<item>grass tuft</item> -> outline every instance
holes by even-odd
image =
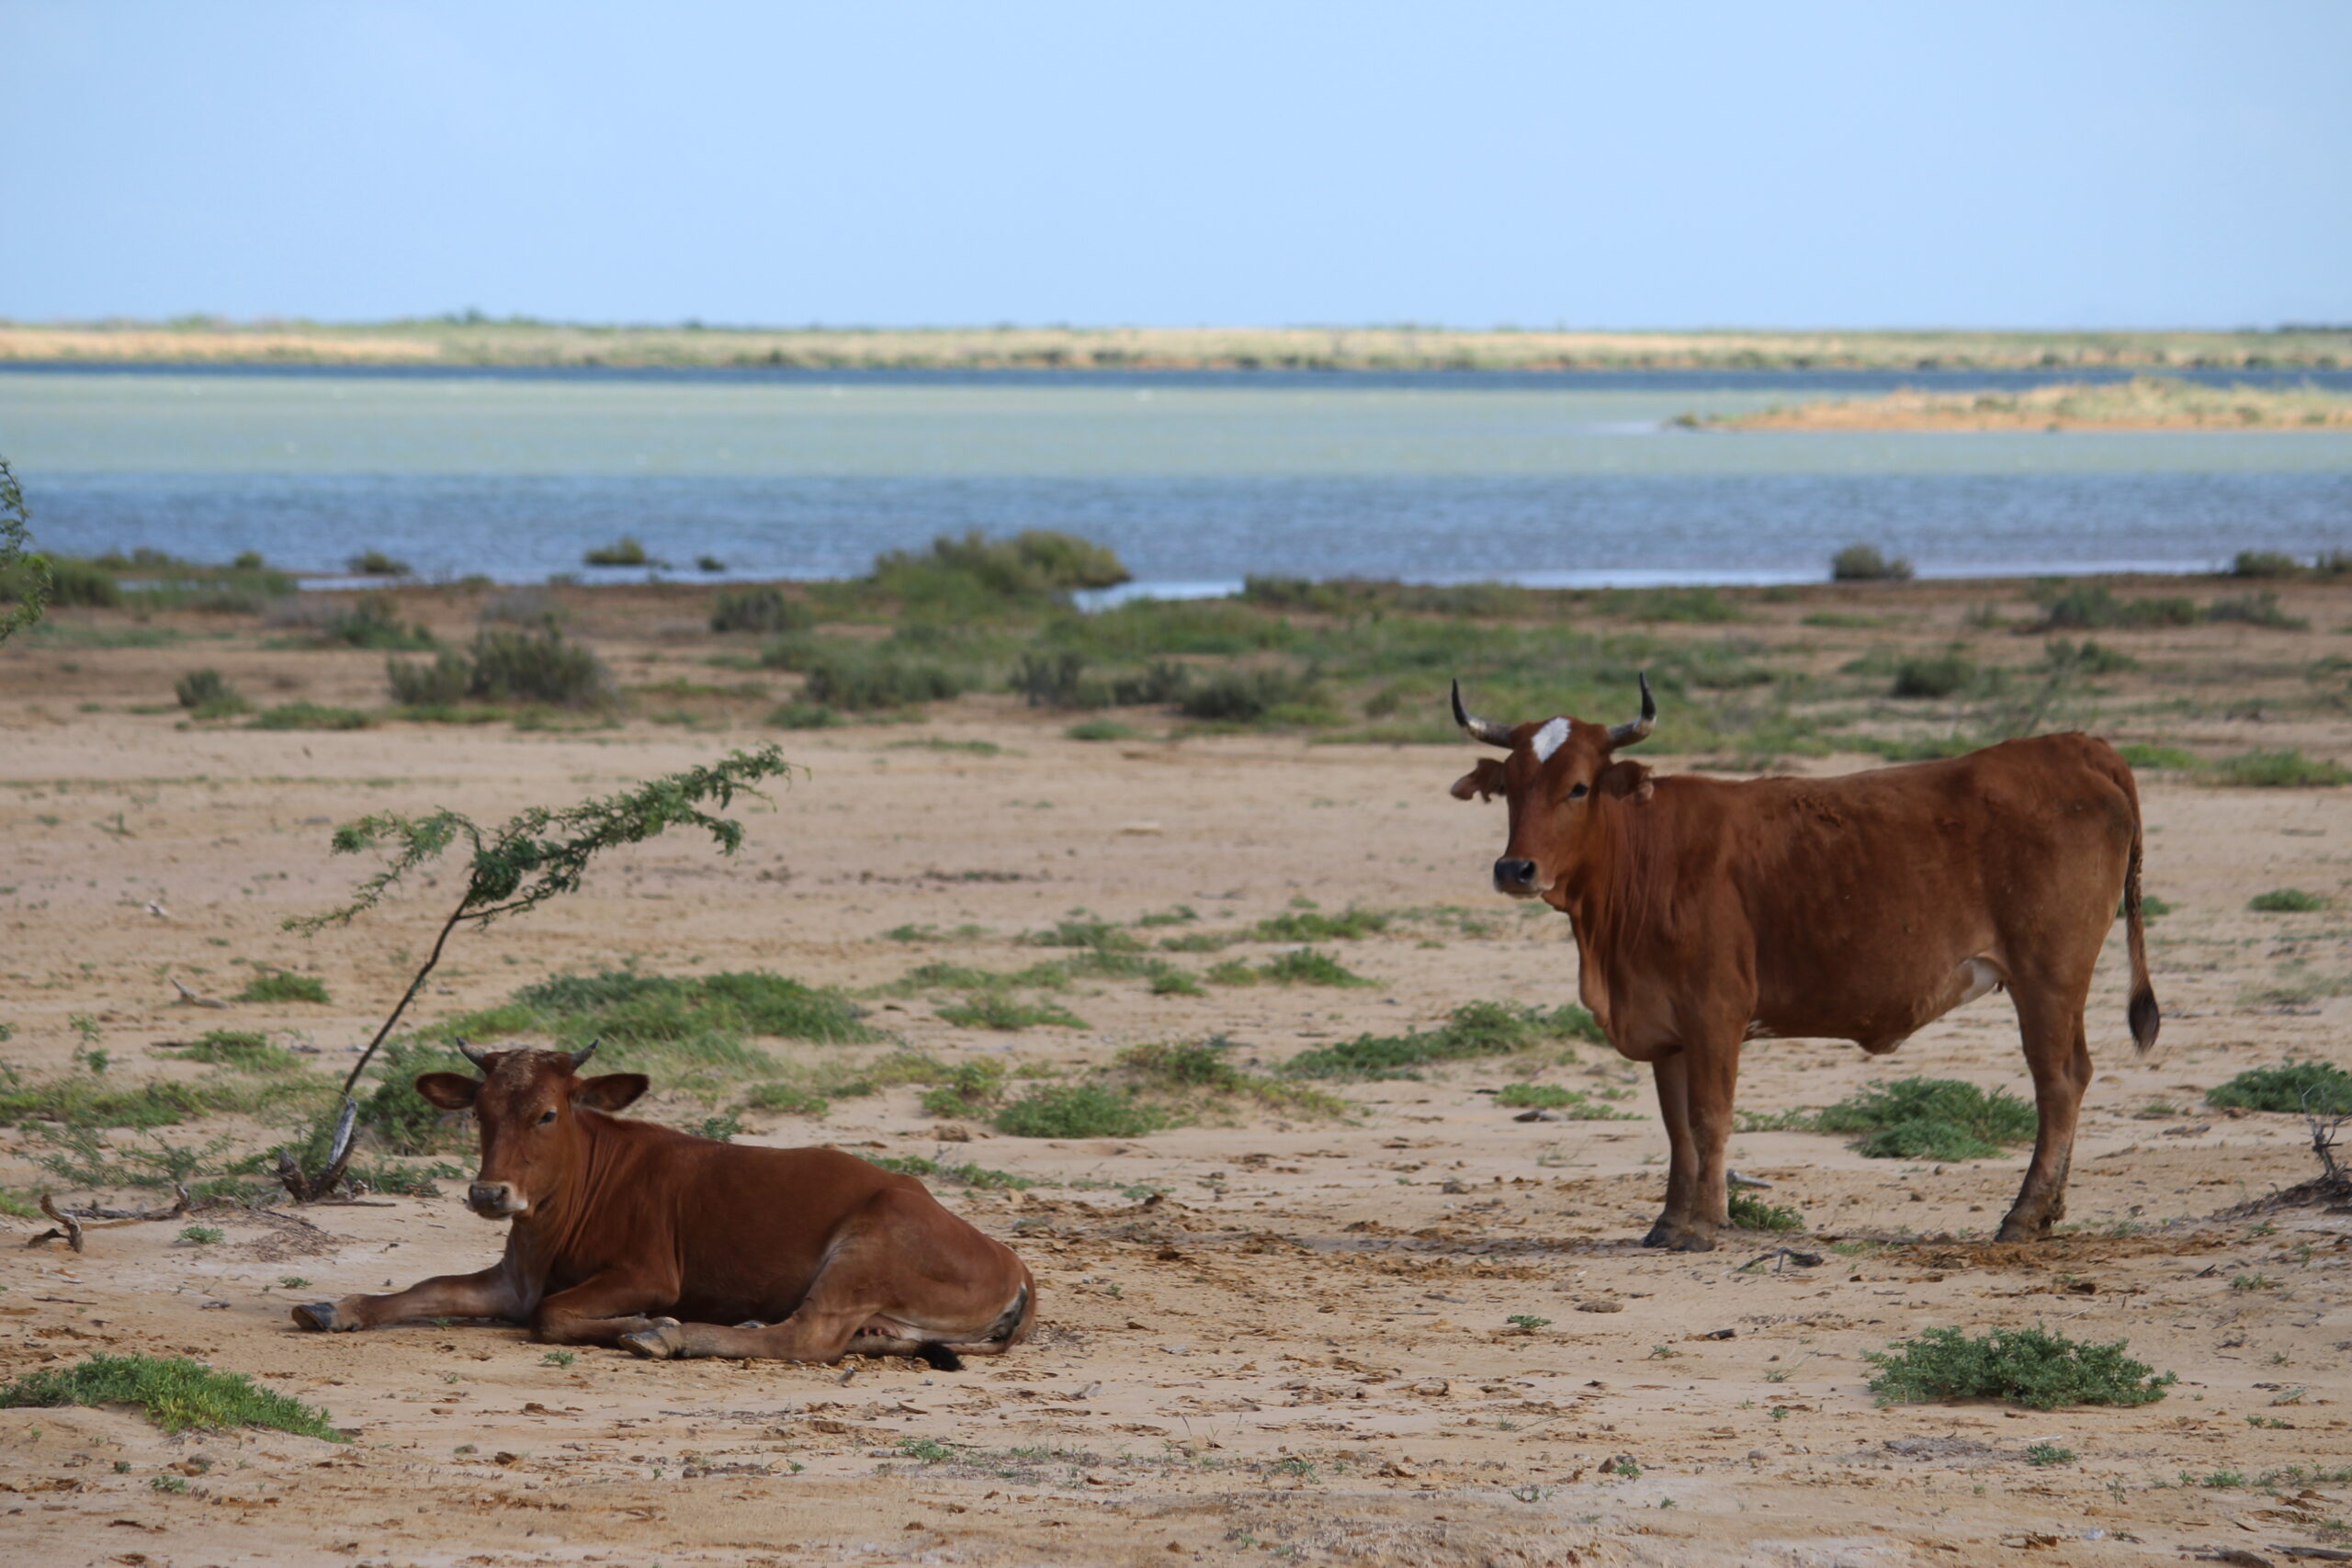
[[[1510,1055],[1538,1046],[1576,1040],[1599,1042],[1601,1033],[1589,1012],[1571,1004],[1548,1011],[1480,1000],[1459,1007],[1438,1028],[1394,1036],[1363,1035],[1352,1041],[1300,1053],[1283,1066],[1283,1075],[1295,1077],[1376,1079],[1414,1077],[1416,1068],[1447,1061]]]
[[[2321,911],[2331,908],[2333,900],[2325,897],[2297,888],[2289,887],[2270,890],[2257,895],[2248,901],[2249,911],[2269,913],[2298,913]]]
[[[136,1355],[119,1357],[99,1354],[67,1369],[36,1371],[0,1388],[0,1407],[46,1407],[125,1404],[138,1405],[165,1434],[246,1427],[270,1428],[338,1443],[349,1440],[330,1425],[326,1412],[256,1386],[243,1374],[222,1373],[192,1359]]]
[[[2252,750],[2215,761],[2206,775],[2217,784],[2235,787],[2278,788],[2336,787],[2352,781],[2352,773],[2334,761],[2307,757],[2298,749]]]
[[[1135,1138],[1168,1126],[1168,1114],[1157,1107],[1139,1100],[1132,1094],[1097,1084],[1068,1086],[1039,1086],[1002,1107],[994,1122],[1000,1131],[1014,1136],[1039,1138]]]
[[[2333,1064],[2316,1061],[2290,1061],[2278,1066],[2252,1068],[2207,1091],[2205,1098],[2213,1106],[2278,1113],[2328,1115],[2352,1114],[2352,1074]]]
[[[279,970],[253,976],[235,999],[242,1002],[263,1003],[295,1001],[326,1004],[330,999],[324,982],[317,976]]]
[[[1729,1197],[1728,1213],[1731,1224],[1742,1229],[1775,1233],[1801,1232],[1806,1227],[1800,1211],[1792,1206],[1770,1205],[1745,1193],[1735,1192]]]

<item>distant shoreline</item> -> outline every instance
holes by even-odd
[[[1041,328],[883,330],[597,326],[458,318],[363,323],[192,321],[0,324],[0,364],[302,365],[306,367],[752,368],[946,370],[1510,371],[1680,370],[2331,370],[2352,367],[2352,328],[2287,328],[2273,332],[1470,332],[1413,329]]]
[[[2140,376],[2122,382],[2054,384],[2012,393],[1932,392],[1906,387],[1877,397],[1822,400],[1707,419],[1686,415],[1676,423],[1690,428],[1753,431],[2213,431],[2341,432],[2352,429],[2352,396],[2315,387],[2212,386],[2168,377]]]

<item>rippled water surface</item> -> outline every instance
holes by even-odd
[[[2006,434],[1689,433],[1672,419],[1913,382],[2030,384],[2027,377],[1635,375],[1600,378],[686,376],[43,371],[0,374],[0,447],[24,478],[42,543],[69,552],[148,545],[206,559],[252,548],[297,570],[332,571],[358,548],[382,548],[431,573],[482,572],[513,581],[580,570],[582,550],[629,532],[685,570],[707,555],[739,576],[838,576],[944,531],[1061,527],[1110,544],[1148,583],[1229,584],[1250,572],[1577,582],[1815,578],[1838,545],[1869,538],[1937,573],[2015,572],[2090,567],[2208,568],[2240,548],[2352,546],[2352,434],[2301,432]]]

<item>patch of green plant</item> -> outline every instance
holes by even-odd
[[[1524,1082],[1505,1085],[1496,1097],[1496,1103],[1501,1107],[1536,1109],[1557,1112],[1566,1121],[1639,1120],[1636,1116],[1594,1101],[1587,1091],[1570,1089],[1561,1086]]]
[[[1969,687],[1979,676],[1975,664],[1962,654],[1949,652],[1933,656],[1904,658],[1897,662],[1888,694],[1898,699],[1938,699],[1951,696]]]
[[[2333,900],[2324,896],[2292,887],[2270,890],[2258,894],[2247,902],[2249,911],[2269,913],[2302,913],[2322,911],[2332,908]]]
[[[1796,1108],[1775,1111],[1762,1111],[1736,1107],[1734,1113],[1734,1131],[1742,1133],[1776,1132],[1784,1131],[1818,1132],[1817,1112],[1805,1109]]]
[[[0,1407],[135,1404],[166,1434],[246,1427],[279,1430],[338,1444],[350,1440],[329,1424],[328,1413],[255,1385],[243,1374],[223,1373],[189,1359],[98,1354],[69,1368],[36,1371],[0,1387]]]
[[[1823,1132],[1861,1134],[1854,1147],[1866,1157],[1955,1161],[1994,1157],[2007,1146],[2032,1140],[2038,1124],[2034,1105],[1997,1089],[1989,1095],[1971,1084],[1957,1080],[1908,1077],[1885,1085],[1871,1086],[1817,1113],[1815,1125]]]
[[[2209,621],[2235,623],[2278,630],[2308,630],[2311,624],[2308,619],[2288,614],[2281,606],[2275,592],[2264,591],[2246,594],[2216,598],[2206,606],[2203,616]]]
[[[2331,1063],[2317,1061],[2290,1061],[2277,1066],[2250,1068],[2206,1092],[2205,1099],[2211,1105],[2268,1112],[2328,1116],[2352,1113],[2352,1074]]]
[[[2098,1345],[2075,1341],[2038,1325],[2022,1328],[1996,1327],[1973,1339],[1958,1328],[1931,1328],[1884,1351],[1865,1352],[1865,1359],[1879,1370],[1869,1383],[1882,1404],[1987,1398],[2044,1411],[2076,1404],[2143,1405],[2161,1400],[2177,1374],[2156,1374],[2145,1364],[2127,1357],[2125,1340]]]
[[[281,1073],[300,1070],[300,1059],[285,1047],[272,1044],[261,1032],[218,1029],[207,1032],[197,1040],[174,1046],[173,1053],[178,1059],[232,1068],[248,1073]]]
[[[2037,630],[2061,630],[2184,626],[2195,624],[2199,616],[2195,603],[2183,595],[2120,600],[2106,582],[2043,579],[2035,583],[2033,596],[2044,613]]]
[[[1225,933],[1206,931],[1193,931],[1160,940],[1158,945],[1162,951],[1193,953],[1218,952],[1230,945],[1235,939]]]
[[[437,639],[424,625],[402,625],[397,617],[397,604],[389,593],[369,592],[334,609],[319,626],[319,636],[327,642],[383,652],[428,650],[437,646]]]
[[[2101,676],[2129,671],[2139,668],[2139,660],[2120,650],[2109,648],[2091,638],[2086,638],[2078,643],[2057,637],[2045,642],[2042,666],[2045,670],[2092,676]]]
[[[204,1247],[217,1244],[224,1238],[224,1232],[217,1227],[197,1224],[191,1224],[182,1228],[176,1239],[190,1246]]]
[[[937,1009],[939,1018],[962,1027],[985,1028],[1008,1032],[1046,1026],[1088,1030],[1091,1025],[1057,1004],[1041,1000],[1023,1000],[1000,989],[971,991],[963,1001]]]
[[[2336,787],[2352,781],[2352,773],[2333,761],[2307,757],[2299,749],[2256,750],[2216,761],[2207,775],[2214,783],[2227,786],[2280,788]]]
[[[1067,739],[1082,741],[1116,741],[1136,739],[1139,732],[1131,726],[1121,721],[1107,719],[1092,719],[1071,725],[1063,731]]]
[[[1888,558],[1877,546],[1867,543],[1857,543],[1839,549],[1832,558],[1831,575],[1833,581],[1906,581],[1913,576],[1912,563],[1907,559]]]
[[[1258,967],[1258,974],[1271,982],[1284,985],[1314,985],[1341,987],[1364,987],[1378,983],[1350,970],[1330,955],[1312,948],[1302,948],[1275,956]]]
[[[1205,994],[1199,979],[1188,972],[1170,965],[1160,968],[1152,975],[1149,988],[1152,995],[1159,996],[1177,995],[1185,996],[1198,996]]]
[[[1743,1192],[1733,1192],[1728,1199],[1728,1213],[1731,1224],[1742,1229],[1773,1233],[1799,1232],[1805,1228],[1804,1217],[1794,1206],[1771,1205]]]
[[[2179,748],[2142,742],[2117,743],[2115,749],[2127,763],[2135,770],[2148,769],[2187,771],[2200,767],[2201,761],[2195,754]]]
[[[51,561],[32,550],[29,519],[20,485],[6,459],[0,457],[0,604],[6,604],[6,613],[0,613],[0,644],[5,644],[11,636],[39,622],[56,592]]]
[[[345,565],[353,575],[400,578],[413,575],[409,563],[377,548],[369,548],[348,557]]]
[[[967,1163],[938,1162],[920,1156],[868,1156],[868,1162],[895,1173],[944,1181],[978,1190],[1021,1190],[1045,1184],[1034,1179]]]
[[[1310,909],[1294,909],[1259,920],[1245,935],[1245,940],[1279,942],[1359,939],[1386,931],[1394,921],[1391,914],[1352,907],[1336,915]]]
[[[324,982],[317,976],[280,970],[254,974],[235,998],[239,1002],[266,1003],[295,1001],[326,1004],[330,999]]]
[[[994,1122],[999,1131],[1011,1135],[1037,1138],[1134,1138],[1158,1131],[1168,1124],[1167,1113],[1132,1095],[1096,1084],[1035,1086],[998,1111]]]
[[[1007,1071],[1004,1062],[996,1058],[978,1058],[945,1070],[935,1086],[926,1090],[920,1098],[920,1107],[927,1116],[953,1118],[974,1114],[996,1105],[1002,1098]]]
[[[2043,1440],[2031,1445],[2025,1450],[2025,1457],[2029,1464],[2038,1467],[2049,1467],[2074,1463],[2079,1456],[2072,1449],[2054,1441]]]
[[[726,972],[702,976],[657,976],[625,968],[589,975],[560,975],[518,989],[502,1017],[461,1019],[442,1026],[441,1032],[477,1031],[487,1036],[543,1030],[575,1046],[599,1037],[625,1055],[630,1049],[673,1044],[703,1034],[746,1034],[839,1043],[872,1042],[882,1036],[865,1021],[865,1010],[842,993],[764,971]]]
[[[213,668],[201,668],[184,672],[175,682],[175,694],[179,705],[198,718],[212,718],[248,712],[251,705]]]
[[[2228,575],[2240,578],[2265,579],[2292,578],[2303,575],[2306,569],[2297,558],[2283,552],[2273,550],[2248,549],[2239,551],[2227,570]]]
[[[837,597],[864,608],[877,600],[895,600],[906,613],[933,619],[988,618],[1063,604],[1074,590],[1114,586],[1130,578],[1114,552],[1078,536],[1047,530],[1028,530],[1009,539],[990,538],[974,529],[960,538],[942,536],[926,551],[895,551],[877,557],[870,577],[838,585],[824,585]]]
[[[667,564],[655,561],[649,554],[641,542],[632,536],[625,535],[613,544],[591,548],[583,553],[583,565],[601,567],[640,567]]]
[[[252,728],[266,730],[352,730],[368,728],[373,722],[369,715],[357,709],[321,705],[307,701],[277,705],[263,711],[254,718]]]
[[[1463,1005],[1435,1029],[1389,1036],[1365,1034],[1349,1042],[1300,1053],[1283,1066],[1283,1076],[1298,1077],[1377,1079],[1416,1077],[1419,1067],[1448,1061],[1511,1055],[1536,1047],[1571,1041],[1600,1042],[1601,1032],[1589,1013],[1572,1003],[1549,1010],[1483,1000]]]
[[[710,628],[714,633],[750,632],[772,635],[809,630],[815,625],[815,613],[804,601],[787,598],[773,585],[720,591],[713,597],[709,620]]]
[[[745,1094],[743,1104],[748,1109],[820,1119],[830,1112],[830,1101],[823,1096],[794,1084],[779,1080],[753,1084]]]
[[[1320,708],[1321,695],[1317,681],[1306,672],[1285,667],[1220,670],[1191,684],[1175,704],[1186,717],[1219,724],[1255,724],[1262,722],[1326,722],[1330,716]]]
[[[1229,1058],[1234,1043],[1220,1034],[1203,1041],[1146,1043],[1122,1050],[1113,1070],[1135,1089],[1168,1100],[1171,1113],[1185,1113],[1205,1102],[1212,1105],[1244,1099],[1278,1112],[1309,1116],[1342,1116],[1350,1111],[1346,1102],[1323,1091],[1245,1070]]]

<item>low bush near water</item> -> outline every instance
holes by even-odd
[[[66,1369],[36,1371],[0,1387],[0,1407],[134,1404],[167,1434],[245,1427],[275,1429],[337,1443],[350,1440],[330,1425],[326,1412],[256,1386],[243,1374],[222,1373],[193,1359],[137,1355],[120,1357],[100,1354]]]
[[[773,635],[808,630],[815,625],[815,613],[804,601],[787,598],[773,585],[720,592],[713,597],[709,624],[713,632],[752,632]]]
[[[2077,1404],[2143,1405],[2161,1400],[2177,1374],[2155,1374],[2148,1365],[2128,1358],[2124,1339],[2103,1345],[2077,1342],[2038,1326],[2013,1329],[1996,1327],[1973,1340],[1956,1328],[1931,1328],[1884,1351],[1864,1353],[1877,1370],[1869,1385],[1882,1404],[1988,1398],[2045,1411]]]
[[[1877,546],[1866,543],[1857,543],[1839,549],[1832,558],[1831,580],[1841,581],[1906,581],[1913,576],[1912,563],[1906,559],[1887,558]]]

